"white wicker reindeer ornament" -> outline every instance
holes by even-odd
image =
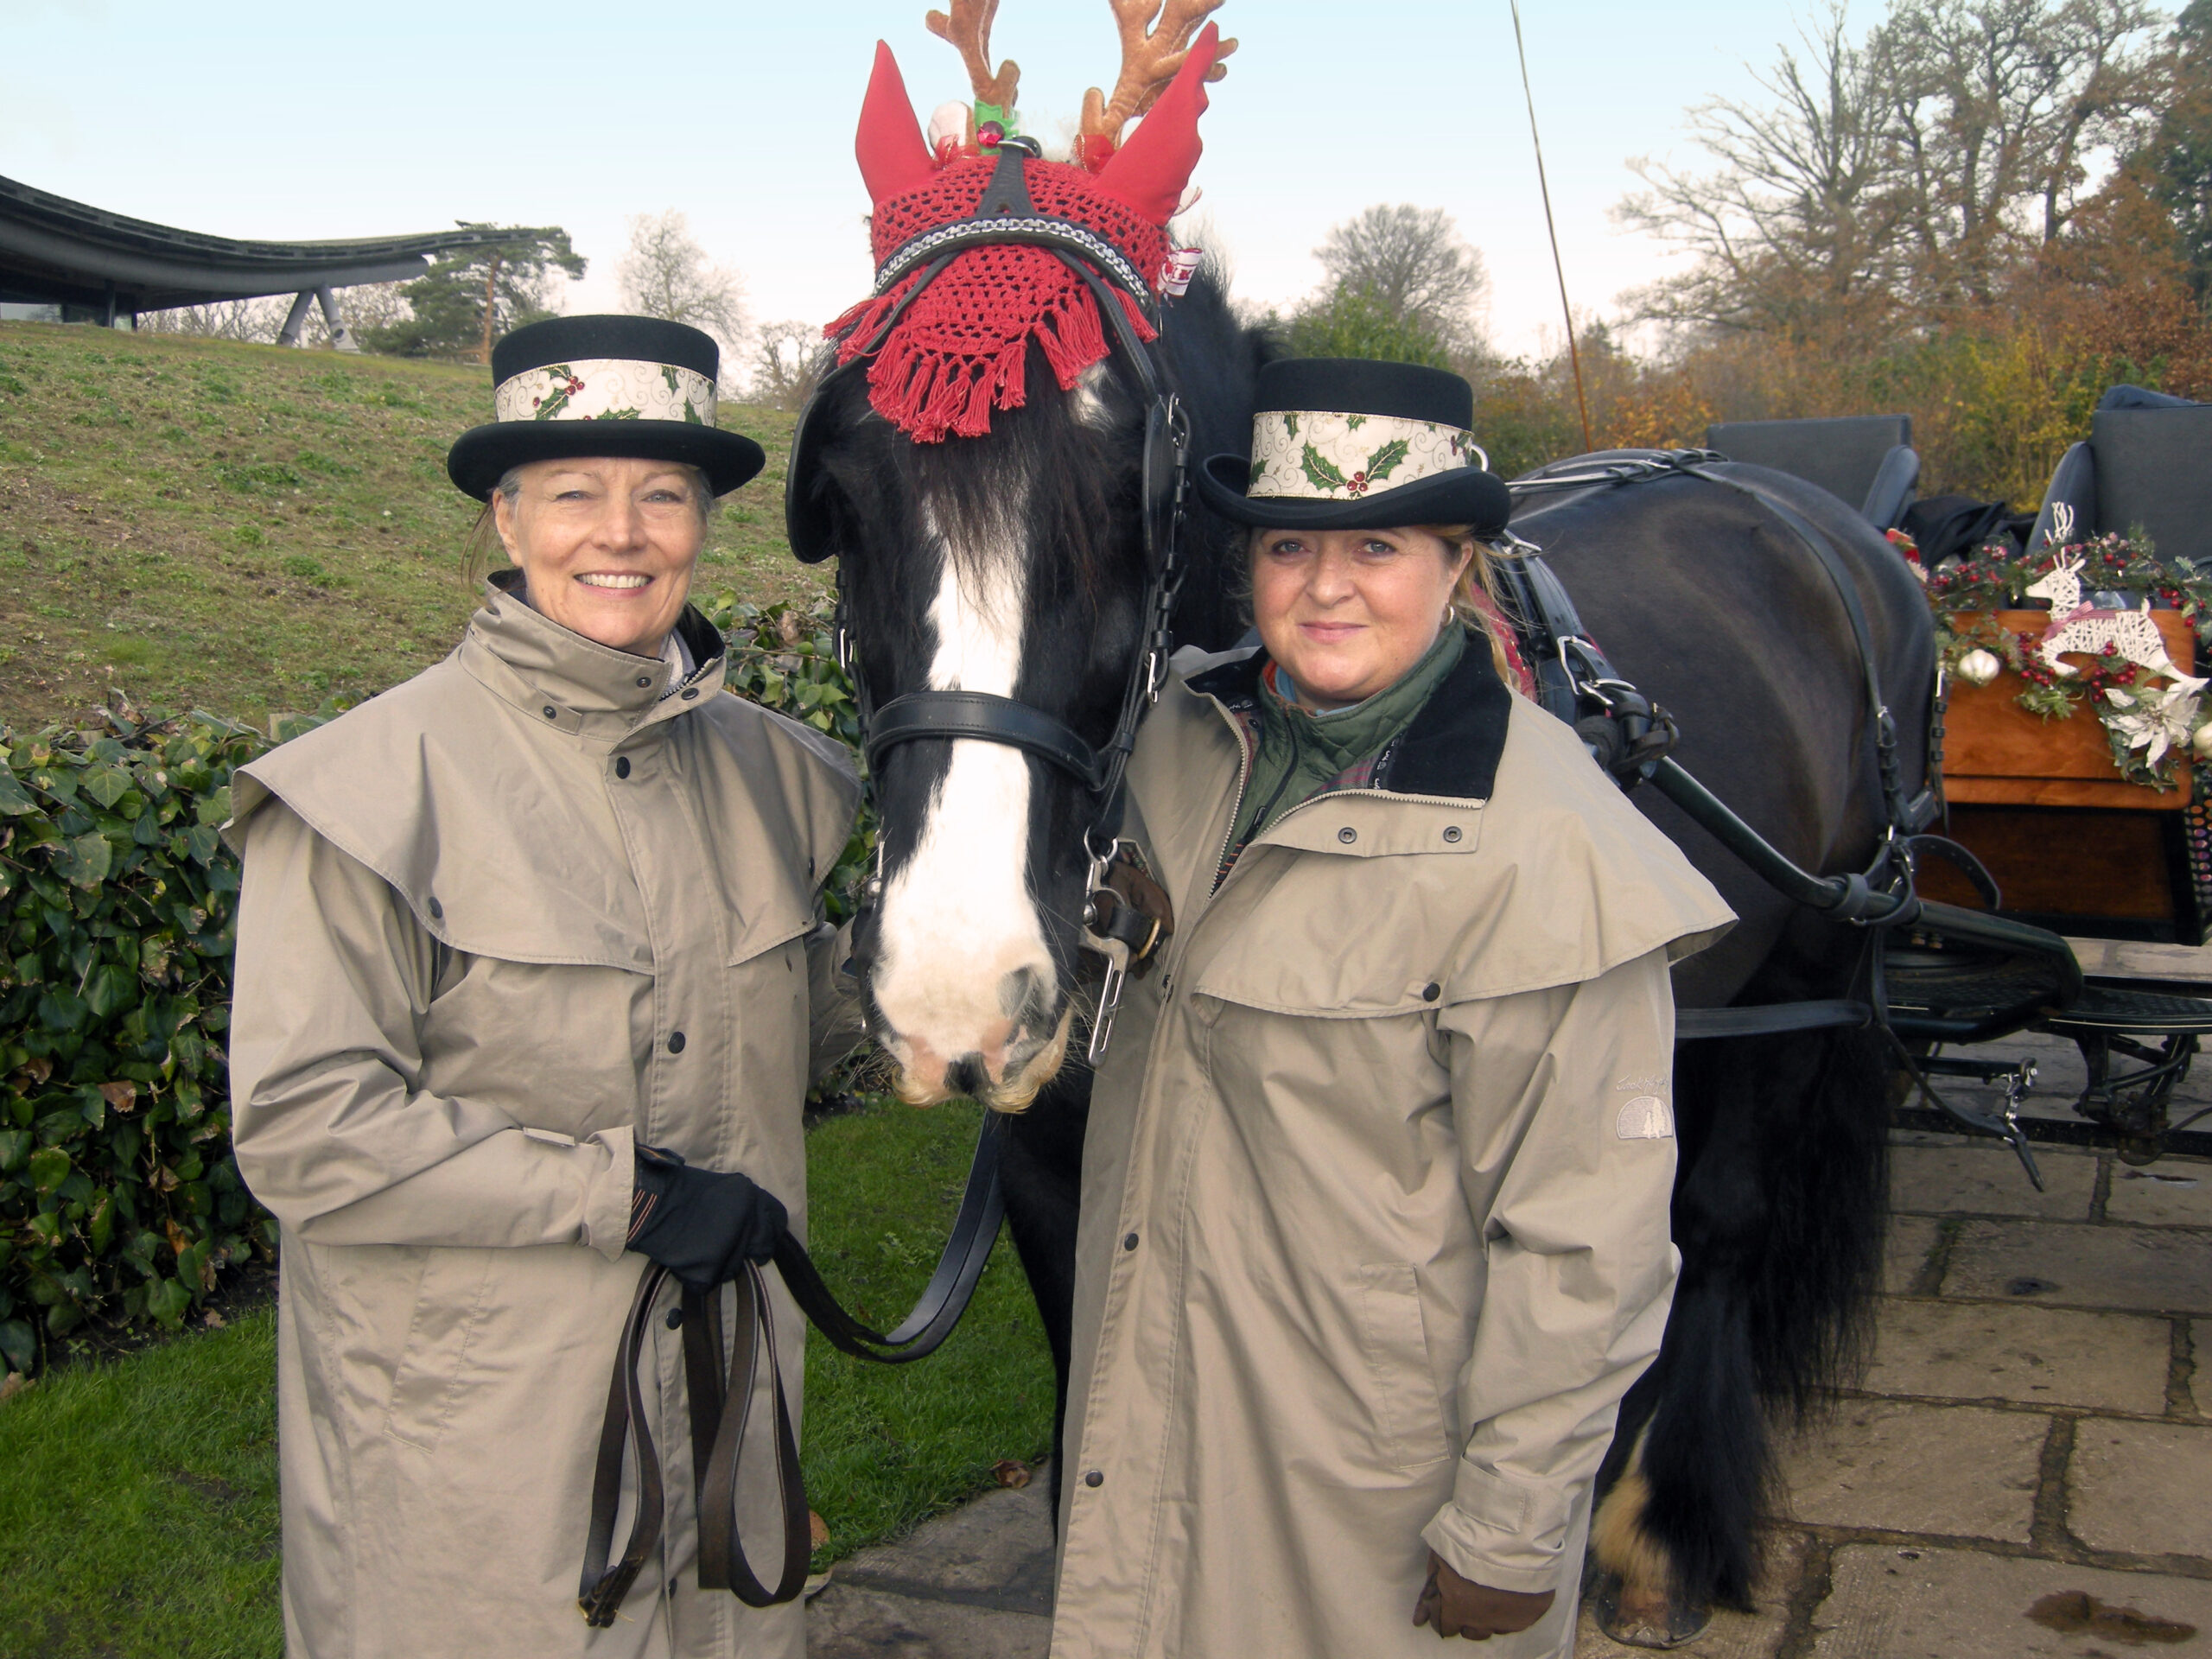
[[[2171,679],[2182,695],[2193,695],[2205,688],[2208,680],[2186,675],[2169,658],[2145,600],[2140,611],[2102,610],[2083,603],[2080,574],[2085,560],[2060,554],[2049,574],[2024,591],[2031,596],[2050,600],[2052,616],[2036,652],[2056,675],[2075,677],[2080,671],[2062,662],[2062,654],[2071,652],[2097,656],[2113,646],[2123,659]]]

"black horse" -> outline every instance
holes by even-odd
[[[1680,1637],[1713,1601],[1745,1602],[1756,1576],[1756,1522],[1770,1477],[1768,1411],[1804,1408],[1853,1358],[1878,1267],[1885,1178],[1885,1066],[1877,1036],[1844,1031],[1685,1044],[1675,1086],[1681,1159],[1674,1217],[1685,1268],[1661,1357],[1625,1402],[1592,1540],[1611,1626],[1633,1640]],[[855,660],[877,703],[916,690],[967,690],[1017,700],[1103,746],[1143,641],[1147,572],[1141,500],[1148,401],[1124,346],[1063,393],[1032,342],[1025,404],[996,411],[985,435],[920,444],[873,413],[859,374],[835,376],[804,427],[804,467],[794,461],[794,538],[838,556]],[[1012,1113],[1005,1172],[1010,1225],[1066,1389],[1078,1179],[1089,1077],[1070,1046],[1084,1002],[1080,921],[1096,798],[1065,768],[1007,742],[923,736],[882,753],[874,779],[884,826],[879,890],[862,950],[873,1022],[912,1101],[965,1094]],[[1682,762],[1801,867],[1826,873],[1866,868],[1883,833],[1858,648],[1829,579],[1781,516],[1721,482],[1681,475],[1547,499],[1521,513],[1516,528],[1544,547],[1615,665],[1681,720]],[[1729,899],[1743,920],[1725,943],[1679,970],[1677,998],[1687,1007],[1846,995],[1863,939],[1775,895],[1648,789],[1636,798]],[[1914,777],[1936,665],[1928,612],[1902,560],[1843,504],[1782,475],[1740,468],[1824,537],[1856,582]],[[1194,455],[1241,448],[1249,438],[1253,378],[1272,346],[1236,319],[1219,283],[1206,275],[1166,311],[1154,359],[1189,414]],[[1242,542],[1228,524],[1198,512],[1185,527],[1177,642],[1218,649],[1242,633]]]

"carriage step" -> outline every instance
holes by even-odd
[[[2011,957],[1985,951],[1904,948],[1891,950],[1885,961],[1891,1020],[1902,1034],[1930,1036],[1953,1041],[1969,1040],[1980,1027],[2009,1021],[2015,1029],[2065,999],[2069,988],[2063,969],[2050,958],[2034,956]]]
[[[2061,1035],[2090,1033],[2120,1033],[2151,1036],[2212,1033],[2212,1000],[2142,991],[2103,982],[2090,982],[2071,1005],[2037,1020],[2037,1029]]]

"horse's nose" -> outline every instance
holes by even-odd
[[[1027,1022],[1027,1017],[1041,1012],[1042,995],[1042,976],[1033,967],[1020,967],[1002,975],[998,988],[1000,1009],[1019,1027]]]

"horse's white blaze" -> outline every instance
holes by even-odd
[[[887,882],[880,902],[878,953],[871,980],[888,1048],[902,1071],[902,1091],[919,1100],[943,1096],[946,1066],[964,1055],[980,1054],[994,1084],[1019,1073],[1052,1033],[1016,1032],[1020,1008],[1005,1007],[1001,990],[1009,975],[1027,969],[1047,996],[1056,978],[1027,878],[1031,775],[1022,751],[990,741],[954,741],[947,771],[930,800],[914,855]],[[948,549],[931,614],[938,642],[928,677],[931,688],[1014,695],[1020,664],[1025,579],[1016,535],[1019,509],[1009,509],[987,544],[956,559]]]

